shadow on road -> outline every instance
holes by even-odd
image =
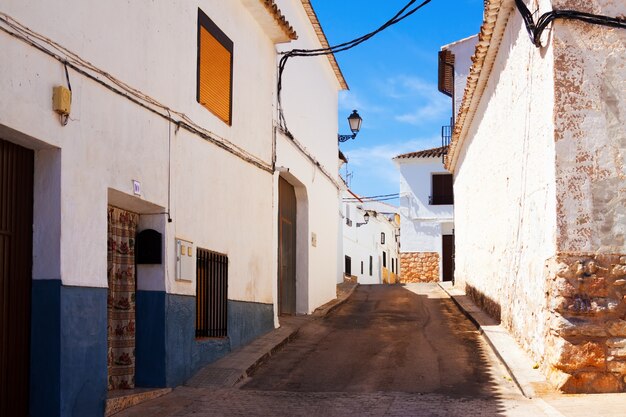
[[[396,285],[386,286],[382,285],[360,286],[348,301],[323,319],[314,321],[304,326],[296,339],[271,358],[241,389],[248,390],[311,393],[326,398],[325,393],[337,396],[364,400],[363,394],[376,394],[380,401],[389,400],[390,404],[416,400],[427,397],[441,400],[439,412],[455,405],[446,403],[452,400],[456,405],[469,402],[478,402],[483,416],[504,416],[504,405],[501,400],[501,390],[505,374],[499,374],[500,368],[494,367],[486,345],[475,328],[436,284],[411,284],[404,286]]]

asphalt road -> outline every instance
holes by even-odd
[[[301,329],[296,339],[262,366],[242,388],[265,391],[369,393],[376,392],[438,393],[451,397],[488,397],[493,395],[495,390],[484,343],[475,328],[435,284],[409,286],[393,285],[359,286],[349,300],[322,320],[312,322]]]

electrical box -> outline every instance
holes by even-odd
[[[195,281],[196,271],[196,249],[193,242],[178,238],[176,238],[176,275],[175,279],[178,281],[184,281],[191,282]]]
[[[70,114],[71,106],[71,91],[67,88],[63,86],[55,86],[53,89],[53,110],[59,114],[66,116]]]

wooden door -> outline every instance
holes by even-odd
[[[454,235],[442,235],[442,281],[454,281],[454,269],[455,267],[454,262],[455,246],[454,239]]]
[[[30,328],[32,261],[33,186],[34,160],[33,151],[0,139],[0,339],[0,416],[28,416],[29,371],[30,355]]]
[[[296,200],[295,191],[292,185],[282,178],[279,178],[279,193],[278,234],[279,238],[278,259],[278,306],[279,314],[286,314],[293,315],[296,311]]]

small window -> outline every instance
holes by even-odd
[[[385,233],[383,232],[381,232],[381,244],[385,244]]]
[[[373,274],[373,257],[371,256],[369,256],[369,275],[372,276]]]
[[[351,257],[350,257],[346,255],[345,258],[345,274],[350,276],[351,274],[352,276],[351,269]]]
[[[383,261],[383,267],[386,267],[387,266],[386,253],[387,252],[384,252],[382,253],[383,257],[382,255]]]
[[[453,179],[452,174],[432,174],[432,194],[430,198],[430,205],[449,205],[453,204]]]
[[[391,262],[392,272],[395,273],[395,263],[393,258],[391,258]]]
[[[204,249],[198,248],[197,253],[196,284],[196,337],[200,338],[205,337],[209,337],[222,338],[227,337],[227,304],[228,282],[228,256]]]
[[[197,102],[230,126],[232,123],[232,78],[233,56],[233,42],[198,8],[198,40],[197,85]]]
[[[361,275],[363,275],[364,271],[364,263],[365,262],[361,261]]]

